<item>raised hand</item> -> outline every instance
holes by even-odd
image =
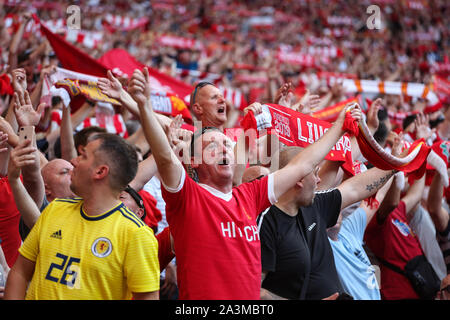
[[[108,70],[107,74],[108,78],[99,78],[97,84],[103,94],[104,94],[111,98],[115,99],[119,99],[120,97],[121,91],[124,90],[120,81],[116,78],[114,76],[110,70]]]
[[[181,115],[177,115],[172,121],[169,126],[168,129],[167,136],[170,144],[172,148],[173,148],[183,143],[183,147],[188,146],[190,145],[190,141],[192,136],[192,132],[188,130],[184,129],[181,128],[182,125],[184,121]]]
[[[7,134],[9,139],[14,136],[16,136],[16,134],[10,123],[1,116],[0,117],[0,131],[1,131],[5,134]]]
[[[48,107],[46,103],[42,103],[38,106],[36,110],[33,108],[30,97],[27,91],[22,92],[15,92],[13,97],[14,101],[14,112],[19,126],[37,126],[40,120],[42,113],[46,107]]]
[[[293,96],[292,92],[290,91],[292,86],[293,85],[289,82],[282,85],[277,91],[275,95],[274,102],[276,104],[278,104],[286,107],[291,108],[291,104]]]
[[[397,134],[393,133],[393,140],[391,154],[396,157],[402,157],[403,148],[404,144],[403,133]]]
[[[308,89],[305,94],[293,107],[293,109],[304,114],[308,114],[308,115],[312,113],[312,111],[320,105],[321,100],[319,95],[311,95]]]
[[[416,118],[414,122],[415,122],[416,138],[419,139],[423,138],[426,140],[432,137],[435,130],[431,130],[429,126],[429,116],[422,113],[418,113]]]
[[[243,111],[245,116],[249,111],[252,111],[255,116],[258,114],[262,113],[262,106],[259,102],[255,102],[245,108],[244,109]]]
[[[336,122],[341,124],[342,126],[344,123],[345,119],[345,115],[349,107],[350,108],[351,107],[350,113],[353,118],[357,121],[359,122],[362,118],[362,113],[361,109],[357,103],[349,103],[343,108],[339,114],[337,119]]]
[[[27,166],[34,166],[39,167],[39,162],[36,157],[38,157],[36,152],[36,148],[32,146],[32,142],[30,140],[26,140],[21,142],[18,146],[11,151],[9,164],[8,165],[8,178],[11,180],[20,178],[21,169]]]
[[[128,91],[134,100],[140,105],[144,105],[150,98],[151,91],[150,84],[148,69],[144,68],[143,72],[137,69],[134,71],[129,83]]]
[[[24,92],[27,88],[26,72],[25,69],[21,68],[17,68],[17,69],[12,70],[12,82],[13,88],[15,92]]]
[[[57,71],[57,70],[56,66],[52,65],[47,65],[41,69],[40,76],[42,78],[46,76],[49,76]]]
[[[371,105],[368,111],[367,116],[367,125],[372,132],[373,133],[377,130],[379,125],[378,112],[382,106],[381,103],[382,103],[382,99],[381,98],[377,98]]]

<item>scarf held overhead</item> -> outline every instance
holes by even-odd
[[[372,164],[376,167],[385,170],[397,170],[409,174],[409,179],[419,179],[425,174],[427,163],[436,169],[443,178],[446,187],[449,183],[449,179],[445,162],[425,143],[424,139],[414,141],[410,147],[406,156],[402,158],[398,158],[387,152],[377,143],[371,134],[364,120],[357,122],[351,116],[347,110],[345,125],[349,128],[344,128],[354,134],[361,152],[364,157]]]
[[[293,146],[306,147],[316,141],[331,127],[331,123],[315,118],[276,104],[265,104],[262,106],[263,112],[255,116],[252,112],[247,113],[241,124],[245,130],[252,129],[259,131],[266,129],[268,134],[275,134],[281,142],[289,146]],[[351,143],[348,135],[343,135],[327,155],[325,159],[333,161],[343,162],[342,166],[345,171],[353,175],[353,166],[351,152]]]

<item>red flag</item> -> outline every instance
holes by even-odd
[[[45,25],[41,23],[41,29],[43,33],[47,37],[63,67],[70,70],[99,77],[107,77],[107,71],[110,70],[117,75],[126,75],[130,78],[135,69],[142,70],[145,66],[123,49],[112,49],[97,61],[59,36],[51,32]],[[165,104],[171,109],[161,113],[172,116],[182,114],[183,118],[189,122],[192,122],[192,117],[185,103],[186,99],[189,100],[189,96],[192,90],[192,87],[180,81],[162,73],[152,68],[148,68],[152,90],[160,92],[159,97],[167,97]],[[84,100],[80,103],[72,103],[75,111]],[[34,19],[39,23],[39,19],[34,14]],[[152,101],[157,100],[152,94]],[[160,111],[157,107],[154,111]]]
[[[107,77],[107,72],[110,68],[116,75],[126,75],[130,77],[135,69],[141,70],[146,66],[137,60],[125,50],[121,49],[114,49],[109,51],[98,60],[93,58],[81,50],[66,41],[60,36],[51,32],[45,25],[41,23],[41,31],[48,39],[59,60],[64,68],[78,72],[101,77]],[[191,86],[181,81],[162,73],[155,69],[148,67],[152,89],[174,95],[178,95],[178,97],[184,101],[189,101],[189,96],[193,89]],[[33,15],[36,22],[40,22],[39,18],[35,15]]]
[[[60,36],[51,32],[39,19],[36,15],[32,15],[36,23],[40,23],[41,31],[46,37],[50,43],[63,68],[86,74],[93,75],[100,77],[106,77],[108,68],[104,65],[65,40]]]
[[[98,61],[118,75],[126,75],[130,78],[135,69],[141,70],[146,66],[137,60],[124,49],[112,49],[104,54]],[[189,101],[189,96],[193,89],[191,86],[181,81],[162,73],[155,69],[148,67],[150,78],[150,83],[153,90],[179,95],[177,96],[186,102]]]

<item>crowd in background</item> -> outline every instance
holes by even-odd
[[[126,129],[118,133],[135,147],[142,162],[153,153],[141,115],[124,106],[112,108],[102,102],[88,101],[69,117],[76,147],[67,152],[61,119],[55,121],[55,111],[64,114],[65,102],[55,95],[49,104],[41,107],[40,102],[45,78],[55,72],[60,60],[32,17],[34,13],[54,32],[65,36],[70,42],[93,58],[98,59],[111,49],[122,48],[143,64],[194,87],[200,82],[206,81],[218,88],[227,102],[227,120],[221,129],[239,127],[241,118],[251,110],[256,114],[260,112],[254,103],[277,103],[309,115],[356,96],[355,92],[348,92],[341,83],[343,79],[373,80],[423,84],[436,92],[439,102],[433,105],[423,97],[377,93],[358,93],[368,126],[380,146],[391,152],[401,144],[409,146],[416,140],[422,138],[431,146],[446,146],[441,153],[449,160],[448,140],[450,135],[449,87],[450,63],[450,4],[444,0],[316,1],[301,0],[283,1],[258,0],[252,1],[203,0],[131,1],[11,1],[0,3],[0,131],[9,134],[21,120],[14,121],[13,102],[23,98],[22,106],[29,103],[42,115],[35,124],[37,147],[48,161],[61,158],[70,161],[70,157],[79,155],[78,146],[87,144],[87,138],[80,142],[88,125],[85,119],[96,118],[99,126],[102,114],[120,114]],[[408,212],[408,222],[398,228],[417,235],[416,251],[426,256],[446,291],[450,269],[448,218],[439,218],[448,214],[447,198],[450,194],[440,181],[431,175],[418,180],[423,185],[407,184],[402,193],[395,189],[403,178],[396,175],[378,198],[379,202],[398,191],[397,203],[389,212]],[[22,229],[28,225],[15,205],[11,189],[7,184],[8,161],[1,166],[3,208],[0,208],[0,237],[5,259],[1,260],[5,275],[17,259],[19,246],[26,237]],[[168,233],[165,204],[158,179],[134,182],[129,193],[146,212],[142,219],[157,234]],[[164,264],[169,266],[161,277],[162,296],[172,299],[177,297],[176,259],[170,251]],[[369,212],[373,207],[364,208],[368,220],[358,235],[373,264],[382,265],[380,258],[384,251],[373,243],[373,238],[363,240],[365,227],[369,225]],[[70,4],[80,6],[80,27],[77,37],[67,37],[70,31],[67,8]],[[374,4],[380,8],[380,29],[369,29],[367,7]],[[180,125],[179,121],[165,117],[160,121],[166,133]],[[270,284],[273,274],[262,286],[280,296],[293,298],[287,293]],[[415,294],[403,296],[397,292],[391,296],[388,292],[374,298],[392,299],[417,298]],[[341,263],[335,262],[343,290],[356,298],[340,272]],[[132,77],[116,74],[120,84],[132,89]],[[381,287],[389,291],[390,282],[383,279],[383,272],[398,285],[390,271],[382,271]],[[47,200],[60,197],[47,192],[51,187],[42,170]],[[426,229],[420,229],[420,222],[411,222],[412,217],[429,221]],[[14,94],[23,83],[26,88],[15,101]],[[324,190],[329,181],[323,177],[317,188]],[[185,100],[194,118],[201,118]],[[434,197],[428,193],[429,188],[441,197]],[[376,227],[372,226],[368,234],[372,237]],[[268,241],[268,235],[262,235],[261,240]],[[19,144],[8,141],[10,148]],[[263,242],[263,273],[265,267]],[[340,183],[329,183],[334,188]],[[174,143],[168,135],[172,148]],[[313,294],[305,296],[319,298]]]

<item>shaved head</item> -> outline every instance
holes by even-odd
[[[290,146],[292,147],[285,147],[281,152],[280,150],[279,159],[279,169],[284,168],[295,156],[301,152],[304,148],[300,147]]]
[[[70,177],[73,167],[71,163],[65,160],[61,159],[55,159],[48,162],[41,170],[41,174],[43,178],[45,187],[45,192],[47,200],[51,201],[55,198],[68,198],[75,197],[75,194],[71,191],[70,187],[71,177]]]
[[[267,176],[270,172],[271,171],[267,168],[262,166],[251,166],[244,171],[242,178],[242,183],[250,182],[262,176]]]

